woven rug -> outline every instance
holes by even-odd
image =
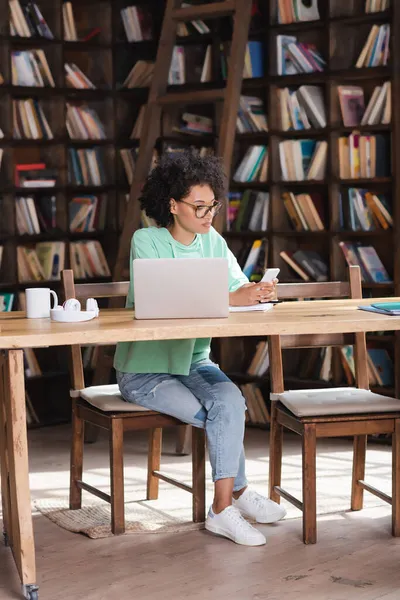
[[[126,533],[173,533],[198,530],[204,525],[191,523],[191,494],[160,481],[159,500],[145,501],[146,477],[146,469],[127,465],[125,469],[125,500]],[[75,511],[68,510],[68,500],[65,488],[57,493],[49,489],[45,498],[36,499],[34,503],[37,510],[58,525],[72,532],[82,533],[93,539],[107,537],[112,535],[110,527],[110,505],[83,491],[83,508]],[[351,485],[352,450],[350,446],[348,450],[339,449],[326,451],[322,448],[317,457],[317,514],[337,513],[349,510]],[[391,469],[390,450],[384,451],[378,446],[374,446],[368,453],[367,481],[390,494],[391,484]],[[295,496],[301,498],[301,452],[287,454],[283,461],[282,480],[286,488]],[[252,453],[246,460],[249,485],[263,495],[267,493],[268,460],[266,456],[256,456]],[[191,485],[191,457],[175,458],[171,460],[164,460],[164,470],[173,477]],[[91,469],[89,482],[108,492],[108,469]],[[365,507],[381,506],[386,503],[371,495],[365,494]],[[295,507],[283,501],[288,513],[286,518],[299,518],[302,514]],[[207,480],[207,507],[212,501],[213,487],[208,467]]]

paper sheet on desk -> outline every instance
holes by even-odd
[[[240,312],[257,311],[261,311],[265,312],[273,308],[274,304],[270,303],[266,302],[268,303],[259,303],[254,305],[246,306],[229,306],[229,311],[232,312]]]

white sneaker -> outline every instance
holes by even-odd
[[[250,546],[257,546],[266,544],[266,539],[264,535],[245,520],[238,509],[230,505],[220,513],[215,514],[211,506],[205,524],[206,530],[224,537],[226,537],[238,544]]]
[[[260,523],[274,523],[282,519],[286,514],[286,510],[280,505],[269,499],[268,499],[254,491],[247,488],[237,500],[233,499],[233,506],[238,509],[242,515],[253,519]]]

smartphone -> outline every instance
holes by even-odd
[[[266,270],[262,279],[261,278],[261,282],[270,282],[277,277],[280,271],[280,269],[278,268],[270,268]]]

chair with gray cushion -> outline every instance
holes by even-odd
[[[317,536],[316,523],[316,440],[322,438],[351,436],[354,440],[353,467],[351,497],[351,510],[362,509],[364,489],[392,505],[392,536],[400,536],[400,400],[373,393],[369,388],[366,340],[365,333],[347,334],[316,333],[312,335],[269,336],[269,349],[271,369],[271,422],[270,445],[270,498],[279,503],[281,496],[303,511],[303,541],[307,544],[316,543]],[[286,391],[284,387],[282,348],[293,348],[339,346],[353,344],[357,387],[342,387],[336,388]],[[368,434],[392,434],[392,497],[364,482],[367,438]],[[349,298],[360,299],[362,295],[360,267],[350,267],[350,282],[278,284],[278,297],[285,300],[294,299]],[[284,427],[301,436],[302,444],[302,500],[297,499],[281,486],[282,448]],[[318,323],[316,318],[316,331]]]
[[[124,433],[130,431],[149,430],[149,438],[147,488],[146,500],[158,499],[159,479],[192,493],[193,498],[193,522],[202,522],[205,518],[205,435],[202,429],[194,428],[192,442],[192,487],[159,472],[161,458],[162,428],[173,426],[185,427],[184,423],[173,417],[124,401],[116,384],[85,387],[81,348],[78,344],[69,347],[70,354],[71,396],[73,405],[72,416],[72,436],[70,482],[70,509],[80,509],[82,500],[82,489],[111,503],[111,527],[114,534],[125,533],[124,504],[123,447]],[[84,424],[94,425],[108,431],[109,439],[111,492],[108,494],[82,481],[83,468]],[[76,298],[82,301],[90,297],[97,298],[106,298],[126,296],[128,292],[128,282],[74,284],[73,270],[63,270],[62,277],[65,299]]]

